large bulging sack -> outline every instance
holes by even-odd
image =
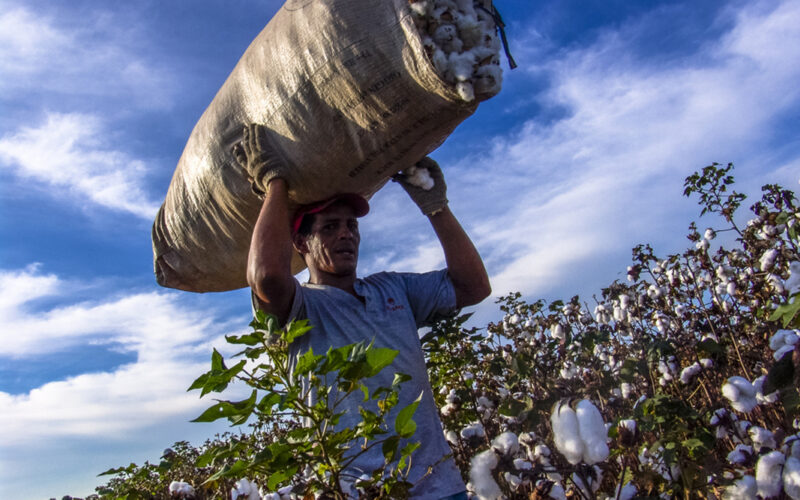
[[[154,270],[159,285],[197,292],[232,290],[246,286],[246,263],[252,230],[262,203],[252,192],[246,174],[230,152],[241,137],[244,123],[261,123],[268,127],[271,141],[291,169],[287,179],[293,203],[305,204],[343,192],[355,192],[369,198],[393,175],[431,152],[477,107],[477,103],[499,91],[500,74],[490,0],[427,0],[410,3],[406,0],[288,0],[250,45],[192,131],[153,227]],[[302,270],[302,262],[295,260],[293,271]]]

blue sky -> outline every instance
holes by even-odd
[[[242,53],[280,5],[275,1],[136,1],[132,2],[0,0],[0,453],[0,498],[19,499],[87,495],[99,481],[95,474],[114,466],[157,459],[164,448],[180,438],[198,442],[225,427],[187,423],[210,403],[184,391],[206,367],[213,346],[224,349],[223,336],[247,328],[249,309],[246,290],[201,295],[158,288],[152,274],[150,228],[190,130]],[[685,227],[699,213],[694,202],[681,197],[684,176],[712,162],[735,162],[739,189],[756,197],[762,184],[773,181],[796,189],[800,168],[800,4],[790,1],[558,1],[497,0],[519,68],[505,73],[504,91],[483,105],[432,155],[444,168],[452,207],[485,258],[496,296],[518,290],[531,300],[569,297],[578,292],[587,299],[624,273],[632,246],[648,241],[663,255],[686,247]],[[390,183],[372,199],[372,213],[362,221],[361,275],[380,270],[429,270],[444,264],[433,233],[399,187]],[[492,299],[475,308],[477,324],[500,318]]]

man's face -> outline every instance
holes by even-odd
[[[315,214],[310,234],[300,241],[299,248],[304,255],[307,264],[310,269],[313,265],[319,272],[338,276],[355,275],[357,265],[360,236],[358,228],[358,221],[352,208],[344,203],[335,203],[323,211]]]

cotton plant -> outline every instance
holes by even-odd
[[[686,194],[699,197],[703,212],[717,217],[700,227],[690,224],[686,251],[662,257],[648,244],[635,247],[630,267],[593,298],[527,302],[518,292],[499,298],[500,319],[484,327],[468,327],[466,315],[444,320],[422,338],[433,392],[453,458],[473,498],[539,499],[594,498],[685,498],[697,493],[707,498],[751,499],[762,493],[798,498],[800,437],[791,422],[800,417],[796,347],[800,321],[800,270],[797,204],[793,194],[776,186],[766,186],[762,198],[750,207],[754,217],[744,225],[739,208],[745,198],[732,189],[729,167],[714,165],[686,179]],[[451,58],[441,46],[457,47],[450,28],[429,34],[433,48],[442,52],[442,71],[463,76],[468,69],[470,56]],[[449,19],[464,1],[459,3],[411,2],[408,6],[422,16],[438,16],[456,27],[457,38],[465,43],[457,21]],[[264,488],[262,496],[281,494],[279,488],[325,478],[312,469],[306,477],[300,472],[275,488]],[[169,480],[188,480],[199,490],[211,471],[190,478],[182,469]],[[354,481],[348,491],[354,496],[379,495]],[[240,475],[228,481],[217,497],[227,496]],[[269,476],[246,475],[264,486]]]

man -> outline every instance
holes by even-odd
[[[452,459],[440,462],[451,451],[444,437],[427,375],[417,329],[461,308],[478,303],[491,293],[487,274],[478,252],[448,207],[444,177],[435,161],[426,158],[418,165],[427,167],[434,181],[434,187],[427,191],[411,184],[401,177],[400,182],[412,199],[429,219],[444,251],[447,269],[424,274],[402,273],[378,273],[360,280],[356,274],[360,238],[357,219],[368,212],[368,203],[358,195],[345,194],[302,208],[290,215],[284,165],[272,155],[263,128],[256,124],[245,128],[242,144],[233,151],[252,179],[255,191],[264,192],[264,201],[254,229],[249,253],[247,275],[256,307],[276,316],[282,324],[294,319],[307,318],[313,329],[290,345],[290,355],[295,358],[311,348],[318,352],[360,341],[374,341],[375,347],[388,347],[400,351],[390,368],[412,376],[401,388],[400,401],[394,411],[409,405],[422,392],[422,398],[414,417],[418,427],[414,438],[422,443],[412,457],[413,467],[409,479],[413,484],[412,497],[425,499],[464,498],[464,484]],[[301,254],[309,270],[309,283],[300,285],[291,273],[291,260],[294,249]],[[383,463],[382,451],[376,447],[362,457],[354,467],[369,474]],[[391,370],[385,369],[367,382],[371,389],[390,386],[394,377]],[[363,402],[354,399],[339,425],[353,426],[359,420],[358,405]],[[425,478],[428,467],[435,465],[432,473]]]

